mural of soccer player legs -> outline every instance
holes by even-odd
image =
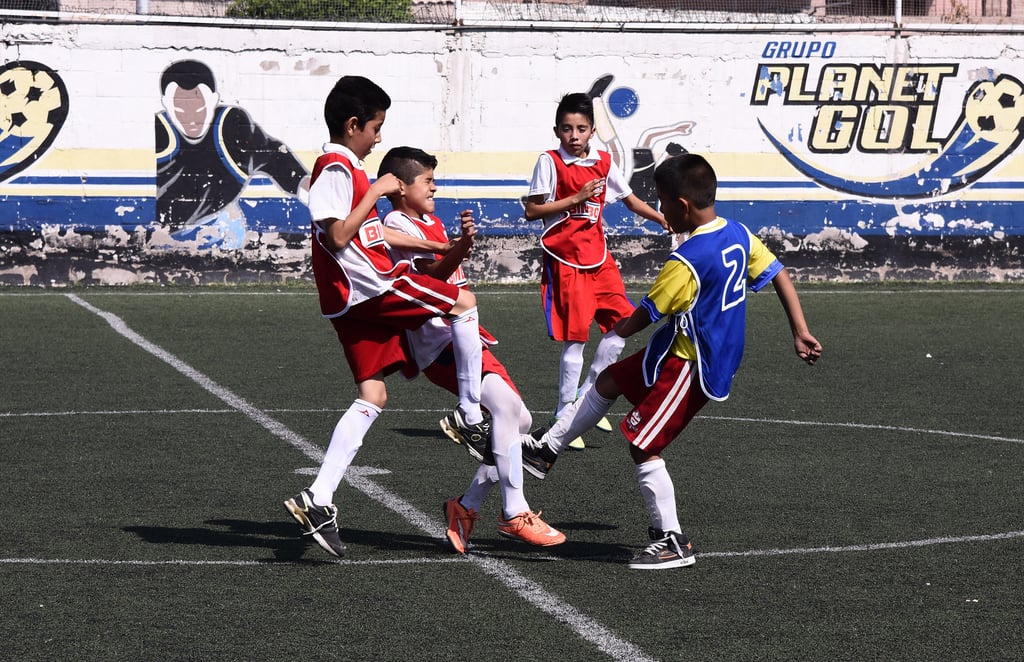
[[[625,150],[611,117],[626,119],[633,115],[639,107],[639,97],[633,89],[623,86],[609,91],[614,78],[610,73],[600,77],[593,82],[587,94],[598,103],[594,103],[595,125],[598,137],[607,147],[615,163],[628,178],[632,191],[644,202],[656,208],[658,202],[653,180],[654,167],[662,157],[686,152],[685,148],[673,141],[690,135],[696,122],[682,121],[668,126],[649,128],[642,133],[638,145],[631,150],[632,162],[627,165]],[[671,140],[659,155],[655,150],[656,144]],[[636,217],[636,223],[641,224],[647,221],[640,217]]]
[[[157,224],[170,232],[170,243],[162,248],[234,250],[245,246],[246,219],[237,201],[254,176],[269,177],[286,195],[298,197],[308,191],[308,171],[291,150],[263,130],[242,107],[220,104],[214,75],[207,65],[194,59],[174,62],[164,70],[160,83],[163,110],[156,114],[155,138],[157,191],[156,196]]]

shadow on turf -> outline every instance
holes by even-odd
[[[300,561],[321,562],[328,559],[310,538],[299,535],[299,528],[291,522],[258,522],[243,520],[217,519],[204,522],[209,527],[165,527],[139,526],[123,527],[123,531],[136,535],[148,543],[160,545],[197,545],[219,547],[242,547],[272,549],[275,560],[285,562]],[[554,557],[569,560],[619,563],[628,559],[634,550],[619,545],[568,540],[562,545],[546,548],[533,547],[499,537],[481,537],[473,540],[473,550],[492,557],[523,562],[548,562]],[[343,541],[351,547],[361,547],[390,552],[418,552],[427,554],[451,550],[443,540],[424,535],[342,528],[341,533]],[[576,523],[562,526],[564,530],[594,530],[617,528],[611,526],[593,523]],[[351,557],[359,558],[356,551]]]

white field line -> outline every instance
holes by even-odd
[[[653,660],[631,643],[620,638],[603,625],[579,611],[522,574],[505,562],[476,555],[468,556],[471,562],[529,603],[570,627],[582,638],[590,642],[612,659],[633,662]],[[67,294],[70,300],[102,318],[118,333],[142,349],[152,354],[255,422],[303,453],[310,460],[319,463],[323,457],[323,451],[264,412],[173,355],[136,333],[119,317],[96,307],[73,294]],[[356,472],[347,472],[346,481],[386,507],[398,513],[429,535],[440,538],[444,535],[445,526],[397,496]]]
[[[235,567],[308,565],[308,562],[267,560],[186,560],[182,559],[162,560],[84,559],[1,558],[0,565],[80,565],[91,566],[95,565],[126,566],[224,566]],[[469,563],[468,557],[453,557],[444,558],[427,558],[380,560],[326,559],[318,562],[327,565],[361,566],[443,564],[456,563]]]
[[[1024,444],[1024,438],[1008,437],[976,433],[926,428],[845,422],[835,422],[708,415],[698,415],[697,419],[710,420],[744,422],[773,425],[809,426],[888,431],[1002,442],[1017,444]],[[0,412],[0,418],[31,417],[138,415],[209,414],[235,414],[238,409],[223,409],[192,408],[188,409],[110,410],[59,411],[43,412]],[[262,410],[266,413],[336,413],[340,415],[343,411],[335,408],[305,408],[299,409],[276,408]],[[401,413],[444,413],[448,411],[434,408],[389,408],[388,412]],[[531,410],[536,414],[550,414],[554,412],[542,410]],[[625,415],[621,412],[617,415]]]

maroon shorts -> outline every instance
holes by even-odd
[[[642,369],[644,350],[641,350],[611,365],[606,369],[626,398],[634,407],[622,420],[619,428],[631,444],[651,455],[659,455],[682,431],[708,400],[701,388],[695,362],[682,359],[673,355],[667,357],[655,382],[651,387],[645,386]]]
[[[400,370],[407,376],[415,376],[416,369],[406,346],[404,330],[418,328],[429,319],[449,314],[458,299],[459,288],[443,281],[416,273],[407,273],[394,281],[391,289],[382,294],[351,307],[344,315],[331,319],[356,382],[361,382],[378,374],[387,375]]]
[[[631,315],[635,307],[626,294],[621,275],[613,257],[609,254],[604,263],[592,269],[576,269],[545,255],[541,289],[542,298],[549,336],[556,341],[585,342],[589,340],[591,324],[596,322],[603,333],[607,332],[621,319]]]

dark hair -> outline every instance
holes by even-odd
[[[212,91],[216,91],[216,83],[211,69],[205,64],[196,60],[181,60],[173,63],[166,68],[161,77],[160,88],[163,93],[171,83],[175,83],[184,90],[191,90],[196,88],[201,84],[206,84]]]
[[[378,177],[389,173],[393,174],[404,183],[411,184],[419,174],[428,169],[436,169],[438,161],[436,157],[420,149],[406,146],[400,146],[390,149],[384,156],[378,169]]]
[[[675,197],[683,197],[691,201],[697,209],[704,209],[715,204],[717,180],[714,170],[705,158],[696,154],[687,153],[670,157],[657,166],[654,173],[654,179],[657,189]]]
[[[365,77],[359,76],[343,76],[336,83],[327,97],[324,108],[324,116],[329,131],[332,136],[344,134],[344,125],[350,118],[355,117],[360,128],[382,111],[386,111],[391,106],[391,99],[383,89]]]
[[[564,95],[558,105],[556,111],[556,126],[560,125],[564,117],[569,114],[582,114],[587,118],[592,126],[595,124],[595,118],[592,99],[586,93],[572,93]]]

